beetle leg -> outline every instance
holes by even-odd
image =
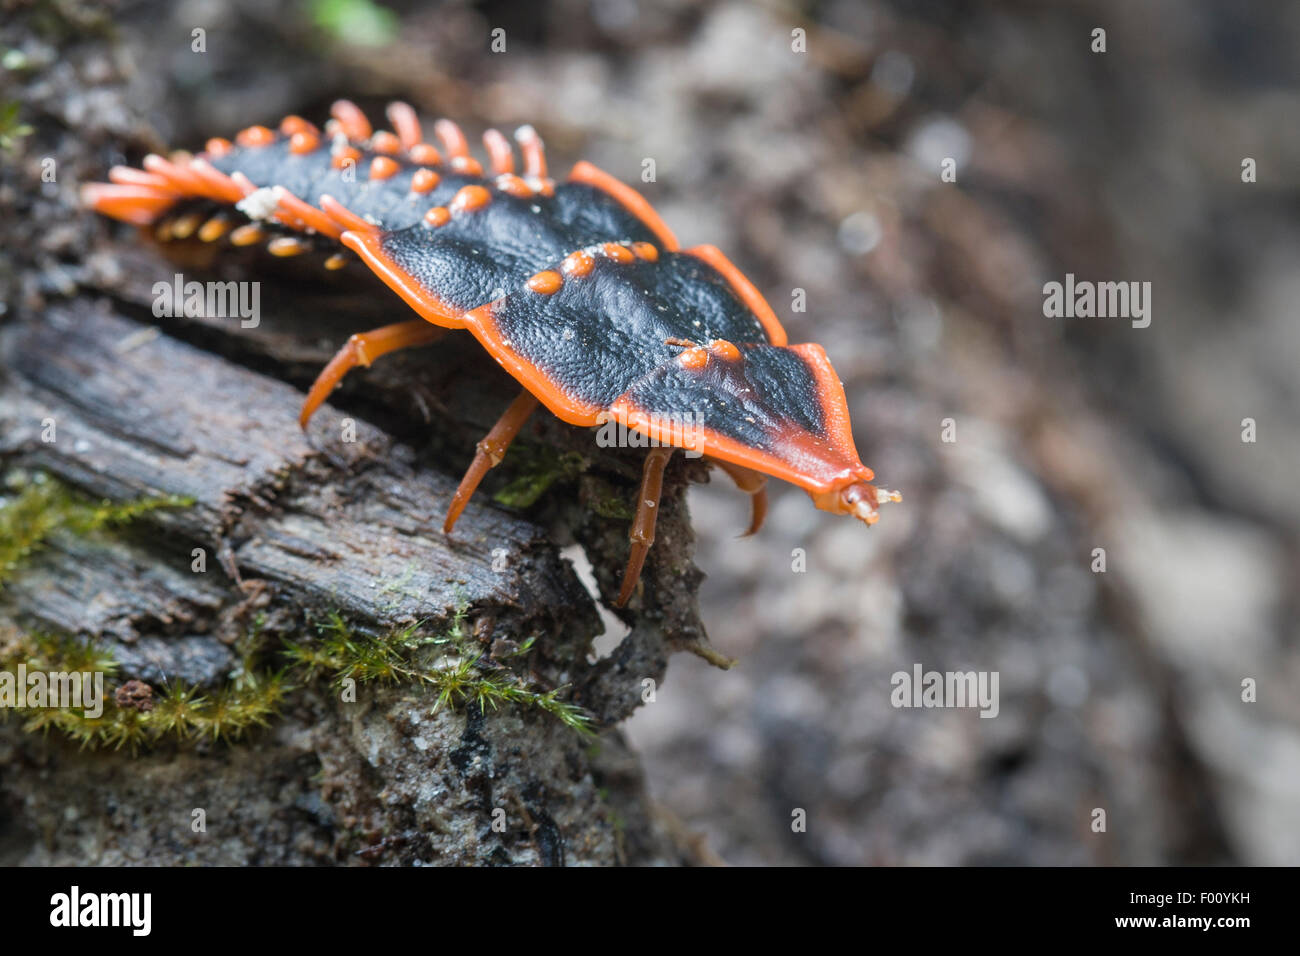
[[[416,319],[352,335],[321,372],[310,389],[300,412],[300,425],[305,429],[312,415],[347,373],[358,365],[369,366],[374,359],[396,350],[436,342],[446,334],[447,330],[420,319]]]
[[[762,527],[767,511],[766,476],[753,470],[724,461],[714,459],[710,461],[729,475],[740,490],[750,495],[752,508],[750,528],[740,537],[747,537],[753,535]]]
[[[630,528],[631,549],[616,606],[623,607],[630,597],[640,576],[646,557],[655,539],[655,529],[665,467],[674,450],[670,447],[658,447],[650,450],[645,459],[636,515]]]
[[[489,470],[499,464],[509,446],[538,404],[538,399],[525,390],[511,404],[485,437],[478,442],[475,458],[463,477],[448,509],[443,528],[445,533],[450,533],[479,484]]]

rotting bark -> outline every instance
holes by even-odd
[[[139,679],[161,691],[178,680],[212,692],[224,685],[251,630],[270,664],[283,640],[311,640],[313,623],[335,613],[361,632],[378,634],[412,625],[436,634],[461,606],[481,651],[535,641],[517,673],[541,691],[567,687],[601,730],[593,742],[536,709],[433,708],[435,693],[415,686],[364,684],[351,704],[322,680],[296,688],[272,726],[237,743],[164,742],[138,753],[81,751],[56,736],[32,736],[17,719],[0,724],[0,844],[6,861],[32,863],[678,863],[694,857],[658,821],[616,724],[639,705],[644,679],[660,682],[672,651],[711,653],[699,618],[685,484],[703,477],[701,465],[677,460],[669,470],[655,548],[631,608],[617,613],[632,630],[607,660],[590,659],[590,642],[602,630],[596,607],[558,548],[575,541],[587,551],[606,601],[616,591],[627,547],[625,518],[640,476],[638,452],[597,449],[592,437],[538,413],[515,446],[521,456],[570,453],[581,463],[556,479],[524,517],[492,506],[492,493],[516,477],[510,459],[489,478],[450,537],[441,533],[441,518],[474,445],[518,387],[470,342],[453,339],[354,373],[303,434],[296,422],[303,387],[349,334],[391,321],[404,306],[357,265],[342,277],[302,271],[255,253],[214,261],[213,247],[190,244],[163,251],[131,230],[98,221],[74,208],[75,180],[104,174],[99,146],[110,134],[91,123],[72,141],[54,104],[32,100],[22,118],[36,128],[4,183],[5,323],[0,329],[0,467],[44,471],[92,497],[123,501],[169,494],[194,500],[191,506],[153,511],[124,529],[83,537],[57,533],[0,591],[0,626],[72,634],[104,646],[121,664],[112,684]],[[179,272],[190,278],[261,280],[261,321],[152,316],[153,285]],[[41,187],[39,157],[58,152],[61,176],[54,189]],[[208,831],[191,830],[194,809],[204,809]],[[192,571],[195,549],[202,549],[206,570]],[[344,440],[344,419],[355,421],[355,441]],[[504,810],[505,832],[493,828],[495,810]]]
[[[439,522],[456,480],[416,465],[416,453],[364,422],[356,423],[356,440],[314,449],[297,428],[298,390],[166,336],[143,339],[141,324],[111,313],[106,303],[77,298],[5,328],[1,428],[5,463],[47,471],[93,496],[122,501],[163,494],[193,498],[191,507],[155,511],[125,532],[83,538],[61,535],[29,561],[5,590],[0,614],[23,627],[90,636],[112,651],[122,665],[117,682],[138,678],[161,688],[176,680],[218,689],[233,666],[233,647],[258,619],[262,641],[310,637],[308,621],[335,611],[355,626],[377,632],[415,623],[435,633],[461,603],[469,607],[469,628],[482,646],[535,639],[527,676],[543,690],[578,684],[599,724],[610,726],[647,673],[588,664],[587,645],[600,626],[591,598],[539,527],[480,504],[468,509],[454,536],[443,536]],[[283,724],[234,748],[258,756],[234,759],[221,745],[200,753],[174,748],[138,756],[84,754],[55,740],[27,739],[12,722],[5,727],[13,768],[46,766],[39,786],[21,769],[5,781],[27,806],[21,825],[33,828],[48,814],[70,813],[83,823],[23,859],[67,862],[77,841],[93,833],[107,860],[138,860],[144,845],[170,845],[163,833],[185,821],[153,819],[154,809],[182,800],[186,784],[220,777],[224,795],[244,804],[273,799],[258,790],[268,775],[318,809],[304,832],[274,813],[254,815],[309,842],[301,853],[249,818],[241,823],[239,848],[198,839],[170,855],[152,850],[148,862],[360,859],[556,862],[560,857],[531,849],[533,836],[509,801],[557,822],[563,842],[589,848],[569,858],[609,863],[630,858],[619,842],[635,838],[655,860],[673,852],[655,833],[638,779],[621,770],[622,793],[604,785],[609,812],[597,812],[603,752],[623,749],[617,731],[606,731],[593,757],[589,742],[542,713],[430,713],[433,695],[414,688],[363,688],[359,704],[340,703],[325,685],[296,692]],[[87,809],[142,775],[150,780],[151,798],[120,832]],[[491,811],[500,805],[515,823],[505,835],[491,832]],[[321,433],[340,434],[341,412],[325,408]],[[251,770],[248,777],[202,766],[209,759]],[[211,557],[205,573],[190,572],[195,547]],[[41,442],[42,421],[56,422],[56,441]],[[47,788],[61,777],[85,779],[81,786]],[[329,799],[310,781],[324,769]],[[622,681],[633,687],[623,695],[605,689]],[[405,786],[418,809],[395,796]],[[364,818],[362,831],[339,823]]]

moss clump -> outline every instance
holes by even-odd
[[[587,466],[586,458],[575,452],[562,452],[546,446],[522,445],[512,450],[511,465],[513,476],[506,486],[496,493],[493,500],[504,506],[519,509],[529,508],[556,482],[571,480],[583,472]]]
[[[609,482],[593,475],[587,475],[582,479],[581,498],[584,505],[594,513],[603,518],[621,521],[629,521],[635,518],[636,511],[635,502],[638,491],[634,489],[630,500],[626,489],[617,488]]]
[[[337,687],[346,681],[421,684],[437,689],[434,708],[475,704],[486,712],[507,703],[538,708],[582,734],[593,734],[590,715],[561,696],[565,688],[542,692],[531,687],[502,663],[526,655],[534,645],[531,638],[500,660],[487,660],[465,631],[465,607],[460,607],[445,634],[421,634],[418,625],[377,637],[357,633],[335,612],[317,627],[320,639],[309,644],[286,642],[282,648],[291,665],[276,672],[259,663],[266,657],[259,624],[239,643],[239,662],[227,684],[212,692],[181,682],[170,683],[157,697],[147,685],[113,679],[120,667],[109,652],[89,641],[46,633],[0,632],[0,669],[14,674],[22,663],[28,671],[98,673],[105,675],[103,711],[97,718],[78,708],[0,709],[0,722],[22,714],[26,732],[58,732],[87,749],[128,749],[133,753],[164,740],[189,745],[205,740],[236,742],[256,727],[266,727],[295,686],[289,682],[290,670],[308,681],[328,675]]]
[[[593,734],[590,715],[562,697],[564,687],[544,692],[533,688],[504,664],[531,651],[532,638],[500,659],[488,659],[465,629],[466,606],[460,606],[448,631],[438,635],[423,634],[418,625],[377,637],[355,632],[336,612],[318,626],[320,639],[310,643],[285,642],[282,651],[290,666],[278,671],[265,667],[267,654],[259,622],[239,645],[239,663],[224,686],[210,692],[176,681],[158,693],[143,683],[114,681],[119,665],[110,653],[91,642],[49,633],[22,634],[0,630],[0,670],[12,673],[24,663],[29,671],[103,673],[104,681],[103,713],[93,718],[84,709],[51,707],[28,710],[0,708],[0,721],[21,713],[26,731],[47,733],[52,729],[88,748],[138,749],[160,742],[237,741],[278,713],[291,686],[286,672],[291,668],[308,681],[328,674],[337,685],[345,681],[425,684],[438,690],[435,707],[476,704],[486,712],[507,703],[538,708],[580,733]],[[88,501],[48,475],[14,473],[6,477],[6,494],[0,498],[0,589],[19,564],[58,532],[85,534],[128,522],[154,509],[192,504],[188,499],[167,497],[120,504]]]
[[[254,666],[255,641],[247,641],[230,683],[208,697],[182,682],[171,684],[157,699],[146,693],[145,702],[120,693],[122,685],[112,679],[119,666],[111,655],[93,643],[66,636],[38,633],[12,636],[0,646],[0,670],[12,672],[25,663],[28,671],[99,672],[105,675],[103,713],[91,718],[84,709],[51,707],[27,711],[0,709],[0,720],[8,720],[11,715],[28,714],[22,729],[32,732],[58,731],[86,749],[127,748],[134,754],[142,747],[166,740],[193,744],[203,739],[233,741],[243,738],[253,727],[266,726],[270,717],[277,712],[288,688],[283,674],[256,670]]]
[[[620,497],[614,496],[601,496],[591,499],[591,510],[601,517],[623,521],[629,521],[635,519],[636,510]]]
[[[338,614],[332,614],[318,625],[319,640],[310,644],[288,643],[286,654],[308,678],[328,676],[337,688],[347,682],[422,683],[438,691],[434,708],[475,704],[485,712],[507,703],[540,709],[579,733],[594,734],[590,715],[578,706],[561,698],[564,687],[545,692],[534,689],[501,662],[528,654],[534,644],[531,637],[501,659],[487,659],[465,629],[466,606],[458,607],[449,630],[439,635],[422,634],[419,624],[378,637],[355,632]]]
[[[96,502],[79,494],[47,474],[14,471],[5,477],[5,491],[0,497],[0,589],[22,561],[38,550],[55,532],[66,531],[76,534],[92,533],[108,527],[125,524],[155,509],[192,506],[193,499],[169,496],[116,504],[106,500]]]

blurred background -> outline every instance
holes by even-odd
[[[734,864],[1300,864],[1300,651],[1297,646],[1300,299],[1300,6],[1185,0],[1085,2],[564,0],[553,4],[185,0],[110,4],[124,62],[88,66],[67,114],[127,133],[134,123],[95,83],[126,74],[132,102],[167,144],[189,145],[291,112],[318,119],[344,94],[372,111],[393,96],[462,122],[474,139],[484,126],[536,125],[558,175],[583,157],[642,189],[686,244],[716,243],[751,276],[797,341],[823,343],[846,385],[862,459],[905,497],[872,529],[818,512],[800,490],[774,486],[768,527],[744,540],[748,502],[723,480],[691,491],[711,642],[739,664],[725,673],[685,654],[674,659],[665,686],[626,724],[665,816],[702,837],[706,855]],[[897,710],[890,705],[891,675],[913,669],[998,671],[1001,701],[996,720],[969,710]],[[1044,317],[1043,284],[1078,280],[1151,282],[1151,320]],[[206,56],[191,55],[193,27],[206,30]],[[791,831],[796,810],[807,811],[807,832]]]

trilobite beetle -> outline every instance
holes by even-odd
[[[339,100],[323,130],[297,116],[287,117],[275,128],[248,126],[231,141],[212,138],[200,154],[146,155],[142,169],[114,167],[107,182],[83,186],[83,203],[107,216],[155,229],[159,238],[259,243],[279,257],[325,250],[327,269],[347,264],[339,245],[353,252],[407,303],[418,318],[352,336],[314,382],[301,409],[303,426],[348,371],[398,349],[434,343],[449,330],[467,330],[524,388],[485,437],[448,508],[444,529],[449,534],[486,471],[495,466],[539,403],[569,425],[591,427],[612,419],[657,444],[647,452],[618,606],[630,599],[652,542],[664,468],[674,448],[688,445],[727,473],[752,499],[751,535],[766,515],[766,475],[803,487],[818,508],[875,524],[882,501],[901,501],[899,493],[877,489],[854,447],[844,390],[821,345],[788,345],[786,332],[757,288],[714,246],[681,249],[674,234],[639,193],[587,162],[577,163],[563,184],[549,178],[542,140],[530,126],[515,132],[523,167],[517,172],[513,147],[496,129],[483,134],[488,168],[473,157],[461,128],[443,119],[433,126],[438,145],[426,142],[414,109],[396,102],[386,112],[394,130],[376,132],[356,104]]]

